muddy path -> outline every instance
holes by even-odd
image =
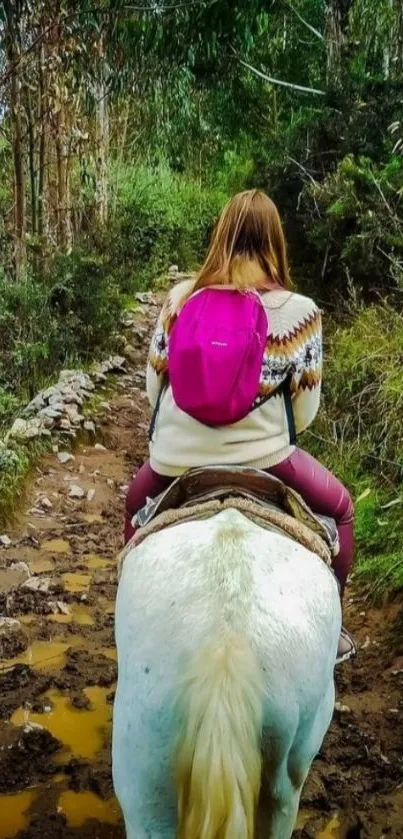
[[[117,554],[121,546],[125,486],[132,471],[146,455],[147,404],[144,393],[144,349],[132,350],[130,373],[115,380],[114,391],[101,397],[97,420],[100,432],[96,439],[83,439],[74,450],[74,458],[62,465],[54,452],[43,459],[33,474],[18,522],[7,530],[13,545],[0,550],[0,614],[20,622],[0,629],[0,839],[75,839],[123,839],[124,833],[118,806],[113,797],[110,767],[110,731],[116,675],[113,623]],[[363,593],[348,589],[348,624],[355,632],[361,647],[358,661],[344,666],[338,677],[338,704],[332,726],[306,787],[301,809],[297,839],[374,839],[403,837],[403,644],[389,632],[401,622],[399,605],[378,611],[368,606]],[[138,326],[150,328],[157,312],[152,305],[139,317]],[[40,588],[24,586],[24,567],[14,563],[26,563]],[[44,494],[52,506],[43,505],[43,514],[33,513]],[[72,497],[71,486],[84,490],[83,497]]]

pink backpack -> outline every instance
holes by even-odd
[[[258,394],[262,364],[268,333],[268,316],[258,292],[252,291],[242,292],[232,289],[207,288],[193,294],[181,309],[170,332],[168,351],[168,374],[174,400],[180,409],[205,425],[220,426],[232,424],[242,419],[249,413]]]

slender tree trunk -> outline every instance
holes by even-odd
[[[47,108],[47,86],[45,60],[45,46],[42,40],[38,61],[39,95],[39,127],[40,133],[38,163],[38,215],[37,226],[39,237],[47,236],[48,232],[47,211],[47,194],[48,172],[48,152],[49,134]]]
[[[56,149],[57,183],[57,208],[56,212],[57,220],[57,238],[60,247],[64,252],[67,248],[66,209],[66,187],[65,164],[64,139],[64,116],[62,103],[59,103],[59,108],[56,117],[55,145]]]
[[[108,96],[105,83],[103,79],[97,87],[96,134],[96,199],[97,213],[98,221],[102,227],[106,224],[108,217],[108,161],[109,137],[109,119]]]
[[[403,71],[403,13],[402,0],[389,0],[390,3],[394,12],[392,44],[393,76],[397,79],[402,79]]]
[[[31,206],[31,231],[34,236],[37,232],[37,186],[36,155],[36,135],[33,114],[31,104],[31,97],[29,88],[25,86],[25,108],[27,120],[28,144],[28,159]]]
[[[114,191],[112,212],[112,216],[115,217],[116,213],[118,193],[119,177],[121,168],[123,164],[128,133],[129,113],[129,99],[125,100],[125,104],[123,120],[123,124],[119,132],[120,136],[120,145],[117,139],[117,143],[119,146],[119,151],[117,159],[115,188]],[[120,121],[118,121],[118,125],[120,126]]]
[[[15,19],[14,5],[12,0],[3,0],[6,24],[6,32],[5,43],[10,75],[10,112],[12,135],[12,146],[14,185],[14,259],[15,273],[17,278],[23,274],[26,264],[26,244],[25,240],[26,232],[25,182],[24,165],[24,155],[22,135],[21,104],[20,53],[19,21]]]
[[[326,40],[327,62],[327,86],[329,90],[340,90],[343,82],[343,61],[349,17],[349,13],[353,0],[328,0],[326,7],[326,29],[325,36]]]

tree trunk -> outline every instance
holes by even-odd
[[[36,155],[36,141],[34,120],[32,112],[30,90],[26,85],[25,90],[25,108],[27,120],[28,146],[28,158],[29,176],[31,207],[31,231],[34,236],[37,232],[37,178],[36,163],[35,159]]]
[[[343,57],[349,19],[349,14],[352,4],[352,0],[328,0],[326,7],[326,29],[325,33],[327,56],[327,84],[328,90],[340,90],[343,82]]]
[[[20,66],[20,39],[18,30],[19,22],[15,17],[14,4],[8,0],[4,0],[3,5],[5,16],[5,25],[6,29],[5,44],[10,75],[10,112],[12,135],[12,145],[14,188],[14,260],[15,274],[17,278],[23,274],[26,264],[26,244],[25,240],[26,232],[25,186],[24,171],[24,158],[21,117],[21,89]]]
[[[48,149],[49,135],[47,109],[47,89],[45,59],[45,46],[42,40],[38,61],[39,93],[39,117],[40,133],[38,163],[38,215],[37,226],[39,237],[47,236],[48,232],[47,207],[48,160]]]
[[[401,80],[403,72],[403,9],[401,0],[390,0],[394,13],[392,43],[392,56],[393,74],[394,78]]]
[[[55,144],[56,150],[57,182],[57,206],[56,210],[57,224],[57,240],[61,250],[65,251],[67,247],[66,212],[66,186],[65,165],[64,142],[64,129],[63,108],[62,103],[59,103],[59,109],[56,116]]]
[[[100,225],[105,227],[108,217],[108,160],[109,138],[109,120],[108,97],[105,83],[103,79],[97,87],[96,126],[96,197],[97,217]]]

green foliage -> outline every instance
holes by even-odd
[[[118,288],[101,259],[85,256],[77,251],[67,257],[58,256],[52,263],[49,275],[36,278],[30,273],[23,280],[11,282],[5,275],[0,277],[0,405],[5,409],[1,419],[7,420],[25,395],[31,397],[46,378],[69,360],[88,359],[92,353],[111,345],[111,337],[118,326],[119,314],[123,305]]]
[[[315,426],[317,452],[331,462],[349,483],[352,479],[358,494],[362,490],[362,481],[369,472],[385,476],[394,481],[403,479],[403,400],[402,377],[403,342],[403,316],[387,303],[366,307],[355,307],[344,325],[337,326],[332,322],[328,327],[326,338],[323,402],[320,416]]]
[[[196,180],[173,173],[167,166],[159,165],[154,169],[145,166],[121,168],[118,173],[116,192],[117,209],[115,219],[102,246],[108,253],[112,266],[121,278],[125,290],[131,291],[139,282],[144,285],[171,264],[178,264],[181,269],[192,268],[199,262],[205,250],[214,221],[226,198],[224,188],[203,188]]]
[[[370,159],[361,157],[357,159],[350,155],[341,160],[335,171],[330,173],[323,181],[310,184],[305,188],[305,201],[310,213],[308,237],[320,257],[326,260],[326,280],[334,289],[345,290],[352,278],[355,288],[361,290],[367,298],[376,291],[403,287],[403,224],[401,220],[401,208],[403,177],[403,157],[391,156],[384,166],[375,165]]]
[[[7,446],[0,444],[0,526],[3,527],[16,510],[24,492],[24,484],[31,468],[39,456],[49,448],[49,442],[30,441],[29,445],[20,445],[14,441]]]

